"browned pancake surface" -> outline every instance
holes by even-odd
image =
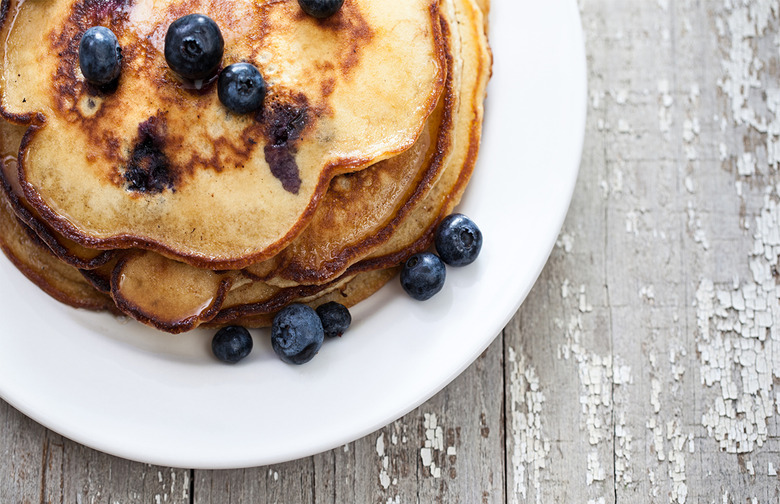
[[[240,271],[213,271],[194,267],[149,251],[134,250],[115,254],[112,261],[72,281],[74,285],[90,287],[90,295],[98,295],[94,288],[111,292],[122,311],[141,321],[169,332],[179,332],[204,324],[244,323],[250,325],[267,325],[276,310],[293,301],[317,304],[331,298],[351,305],[371,294],[387,281],[393,273],[392,268],[411,254],[428,246],[436,223],[453,209],[459,200],[473,169],[480,138],[484,92],[490,69],[490,57],[484,34],[481,13],[472,0],[448,1],[444,2],[443,40],[453,40],[448,56],[451,66],[448,73],[449,103],[442,101],[411,148],[370,168],[334,178],[306,230],[285,249],[271,259],[251,267],[243,278]],[[25,127],[3,126],[9,133],[2,144],[5,157],[12,158]],[[53,230],[52,235],[67,243],[68,239]],[[438,158],[438,167],[432,168],[432,158]],[[86,254],[102,252],[86,247]],[[277,283],[272,286],[260,278]],[[65,268],[69,274],[76,270]],[[25,206],[25,198],[18,199]]]
[[[443,55],[437,8],[434,0],[414,0],[400,3],[347,1],[338,15],[321,22],[302,14],[295,0],[270,2],[138,0],[26,2],[5,18],[11,29],[4,50],[2,109],[6,116],[33,121],[20,156],[22,183],[28,201],[63,235],[84,245],[98,248],[141,247],[159,250],[197,265],[221,268],[241,266],[276,253],[305,227],[333,175],[353,171],[407,149],[414,143],[437,100],[443,84]],[[223,64],[246,60],[260,67],[270,86],[262,111],[244,116],[231,115],[219,102],[213,84],[196,91],[181,83],[166,66],[162,53],[164,34],[171,21],[192,11],[209,15],[220,25],[226,42]],[[98,89],[84,82],[77,65],[77,44],[83,31],[96,24],[108,26],[118,35],[124,54],[122,74],[114,90]],[[386,62],[403,61],[405,72]]]

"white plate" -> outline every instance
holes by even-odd
[[[0,313],[4,325],[0,338],[0,397],[40,423],[72,439],[105,452],[140,461],[178,467],[225,468],[264,465],[311,455],[349,442],[386,425],[421,404],[462,372],[491,342],[519,307],[544,265],[565,216],[577,174],[583,136],[586,101],[585,55],[578,10],[574,0],[493,0],[490,39],[495,60],[486,113],[482,150],[474,177],[460,208],[481,226],[485,241],[479,261],[462,269],[449,268],[445,290],[424,304],[410,300],[395,281],[353,310],[354,325],[342,339],[326,342],[317,358],[302,366],[285,365],[274,356],[265,333],[256,332],[254,353],[237,366],[222,365],[209,356],[210,330],[172,337],[110,316],[70,309],[48,298],[14,269],[4,257],[0,263]]]

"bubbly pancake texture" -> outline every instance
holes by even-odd
[[[90,248],[148,248],[196,265],[218,269],[240,267],[274,255],[305,228],[333,176],[358,170],[412,146],[437,102],[444,80],[444,56],[437,1],[369,2],[347,0],[340,12],[323,22],[304,15],[295,0],[259,2],[232,0],[63,0],[23,2],[7,13],[0,104],[3,114],[14,121],[31,121],[20,155],[20,180],[28,202],[62,235]],[[238,117],[219,103],[214,83],[204,83],[201,90],[179,80],[166,65],[163,55],[164,34],[172,21],[192,11],[208,15],[220,26],[225,42],[223,65],[245,60],[258,66],[268,83],[268,94],[260,112]],[[122,72],[118,82],[108,90],[85,83],[78,67],[77,43],[86,29],[97,24],[112,28],[123,49]],[[403,62],[404,72],[386,62]]]

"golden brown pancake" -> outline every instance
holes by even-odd
[[[82,278],[76,277],[76,285],[68,286],[72,289],[82,289],[85,280],[97,290],[113,297],[119,310],[136,319],[165,331],[177,333],[191,329],[213,317],[227,299],[222,319],[231,320],[241,316],[266,314],[302,297],[320,296],[341,286],[355,275],[324,285],[300,285],[285,289],[269,285],[255,278],[244,278],[239,270],[219,272],[197,268],[142,249],[115,252],[110,259],[91,269],[81,269]],[[4,166],[10,174],[6,179],[15,179],[15,171],[6,167],[16,167],[16,153],[25,126],[16,126],[0,119],[0,146],[4,147]],[[47,228],[31,213],[25,215],[34,224],[32,228],[25,228],[35,242],[26,255],[22,246],[16,249],[16,256],[47,255],[45,246],[51,243],[32,232],[34,228],[39,232]],[[65,280],[58,278],[48,278],[43,271],[37,283],[60,284],[59,290],[63,290]],[[24,197],[11,189],[5,192],[25,211]],[[353,287],[349,292],[356,292],[349,298],[357,300],[367,296],[369,292]],[[74,277],[75,269],[57,265],[62,269]],[[376,285],[362,281],[352,285]],[[53,232],[54,240],[64,240]],[[54,263],[55,257],[46,257],[47,261]],[[427,146],[428,140],[417,140]],[[404,168],[395,163],[397,171]],[[51,238],[47,230],[43,236]],[[380,170],[385,176],[389,170]],[[409,171],[415,172],[416,164]],[[386,178],[377,175],[376,180]],[[378,164],[389,165],[386,161]]]
[[[451,39],[454,44],[453,52],[455,64],[453,73],[458,99],[454,120],[453,151],[441,176],[430,192],[411,212],[387,242],[360,261],[349,267],[347,274],[386,268],[401,263],[413,254],[431,246],[436,226],[442,219],[451,213],[463,195],[475,165],[480,143],[484,109],[483,104],[492,61],[483,27],[482,13],[473,0],[449,0],[444,2],[442,10],[448,20],[446,26],[455,31]]]
[[[70,251],[84,248],[86,255],[106,253],[100,264],[90,264],[79,281],[103,292],[110,292],[121,310],[136,319],[169,332],[180,332],[204,324],[240,323],[250,325],[268,325],[275,311],[293,301],[315,304],[326,299],[339,299],[349,306],[373,293],[391,277],[397,265],[414,253],[430,246],[435,225],[457,205],[473,169],[481,134],[482,102],[490,69],[490,56],[485,36],[483,15],[474,0],[446,0],[441,6],[441,40],[447,51],[445,62],[447,89],[411,148],[359,171],[334,177],[305,230],[287,246],[270,259],[253,264],[242,271],[199,268],[148,250],[104,251],[79,246],[51,228],[26,201],[22,192],[15,206],[28,211],[38,235],[55,237],[55,243],[71,243]],[[0,124],[0,131],[11,129],[2,151],[15,152],[23,129]],[[6,190],[13,200],[18,191]]]
[[[322,289],[322,286],[313,286],[312,290],[318,288],[322,290],[316,293],[298,291],[301,295],[296,298],[294,288],[282,289],[275,300],[269,296],[267,301],[246,303],[244,298],[256,298],[256,295],[244,296],[245,292],[231,292],[222,309],[207,325],[215,325],[238,324],[248,327],[261,327],[270,326],[276,311],[285,305],[294,302],[307,304],[315,308],[320,305],[330,301],[338,302],[349,308],[373,294],[395,277],[398,272],[399,268],[391,268],[383,270],[378,270],[348,276],[349,280],[342,282],[337,282],[335,286]],[[275,289],[271,286],[265,286],[269,289]]]
[[[117,312],[110,297],[98,292],[80,275],[78,270],[59,260],[37,237],[33,232],[17,219],[4,195],[0,194],[0,247],[11,262],[30,280],[45,292],[59,301],[74,307],[95,310]]]
[[[484,31],[487,35],[489,26],[488,18],[490,7],[490,0],[475,0],[476,5],[481,11],[483,15],[483,21]]]
[[[35,210],[26,201],[18,179],[18,165],[17,158],[22,138],[28,126],[24,125],[15,125],[0,119],[0,188],[17,217],[36,233],[41,240],[50,248],[55,255],[67,263],[77,268],[92,269],[101,266],[110,260],[115,252],[87,248],[69,240],[53,230],[43,221]]]
[[[91,248],[141,247],[160,251],[193,264],[215,268],[239,267],[275,254],[305,227],[334,174],[356,171],[411,147],[440,95],[444,79],[442,45],[436,0],[410,0],[398,3],[347,1],[339,13],[322,22],[304,15],[295,0],[269,2],[142,0],[24,2],[5,18],[11,27],[4,49],[3,83],[0,100],[5,116],[32,122],[20,154],[20,174],[26,198],[45,220],[66,237]],[[213,84],[198,90],[187,89],[169,70],[162,55],[164,33],[173,20],[192,11],[208,15],[220,25],[225,42],[224,64],[248,60],[262,69],[270,88],[261,112],[244,116],[231,115],[219,102]],[[114,90],[97,89],[83,81],[77,63],[77,45],[85,29],[98,24],[112,27],[123,48],[122,73]],[[404,72],[395,66],[396,61],[404,61]]]
[[[142,322],[166,331],[176,333],[189,330],[212,318],[217,313],[234,280],[234,275],[217,273],[208,269],[194,268],[187,264],[172,260],[158,254],[141,252],[122,257],[112,271],[111,284],[111,293],[118,308],[123,312]]]
[[[449,121],[442,120],[445,107],[441,105],[429,120],[428,125],[413,146],[405,152],[353,174],[339,176],[334,179],[307,229],[286,248],[274,257],[244,271],[232,270],[217,272],[199,268],[164,257],[153,251],[118,252],[118,269],[109,276],[111,294],[122,311],[133,317],[167,331],[176,332],[187,330],[209,319],[220,307],[226,293],[240,276],[247,276],[254,285],[241,290],[245,304],[282,307],[285,302],[301,295],[297,290],[273,289],[267,282],[281,288],[304,286],[305,292],[318,292],[323,289],[309,284],[329,284],[347,268],[352,257],[361,257],[390,237],[393,228],[416,202],[427,193],[439,174],[449,145]],[[294,281],[284,280],[291,272],[296,275]],[[150,291],[150,286],[157,287],[155,292]]]

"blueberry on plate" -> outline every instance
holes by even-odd
[[[229,65],[221,71],[218,80],[217,88],[219,100],[229,109],[235,113],[242,114],[258,109],[262,105],[266,92],[266,84],[260,72],[254,65],[242,62]]]
[[[169,67],[183,78],[193,80],[201,80],[209,78],[215,74],[220,64],[224,48],[224,41],[219,28],[215,21],[203,14],[190,14],[177,19],[169,27],[165,37],[164,54]]]
[[[446,264],[454,266],[463,266],[472,263],[480,253],[483,241],[481,231],[473,221],[463,214],[451,214],[441,221],[435,233],[435,247],[440,257]]]
[[[400,281],[403,288],[411,297],[417,300],[422,301],[429,299],[441,290],[444,284],[446,276],[446,269],[444,264],[440,258],[434,254],[427,252],[412,255],[405,263],[400,274]]]
[[[304,12],[313,17],[320,19],[326,18],[338,12],[342,6],[344,0],[298,0],[299,5]]]
[[[341,336],[349,327],[351,323],[351,315],[348,309],[344,305],[334,301],[330,301],[321,305],[316,308],[316,312],[320,318],[323,326],[325,337],[330,338]]]
[[[110,29],[102,26],[94,26],[85,31],[79,43],[79,63],[82,73],[87,81],[97,85],[105,85],[115,80],[120,75],[122,55],[121,48],[115,35]]]
[[[277,355],[285,362],[292,364],[302,364],[311,360],[321,347],[324,339],[324,330],[319,317],[314,309],[306,305],[296,303],[289,305],[278,312],[273,320],[271,330],[271,338],[272,346]]]
[[[219,360],[229,363],[235,363],[243,359],[250,353],[253,347],[253,342],[250,334],[248,330],[241,326],[226,326],[217,331],[212,340],[212,349],[213,353]]]

